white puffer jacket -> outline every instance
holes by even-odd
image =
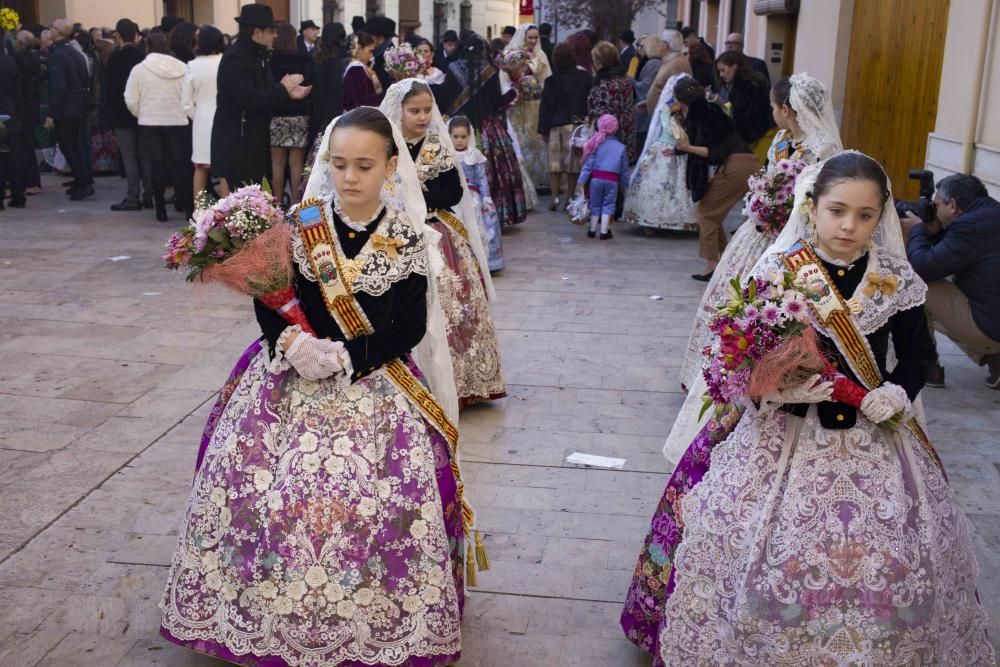
[[[151,53],[138,65],[131,70],[124,93],[125,102],[130,112],[137,117],[139,126],[176,126],[188,124],[188,118],[182,106],[182,85],[186,69],[184,62],[165,54]]]

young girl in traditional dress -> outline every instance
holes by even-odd
[[[291,252],[298,294],[315,335],[287,324],[276,312],[255,304],[264,339],[260,350],[238,365],[212,428],[196,477],[162,600],[162,634],[171,641],[234,663],[261,667],[294,664],[439,666],[459,660],[464,565],[472,565],[464,545],[461,487],[455,455],[457,406],[442,314],[436,300],[438,234],[424,225],[425,208],[416,173],[400,132],[376,109],[359,108],[335,120],[326,130],[301,204],[291,215],[295,222]],[[431,391],[419,380],[423,370]]]
[[[464,184],[464,175],[457,162],[451,139],[428,86],[417,79],[407,79],[391,85],[380,108],[386,116],[398,123],[416,166],[427,208],[427,224],[440,233],[440,246],[446,262],[438,287],[440,301],[445,315],[457,391],[461,405],[499,398],[506,395],[497,336],[490,312],[488,300],[494,297],[488,261],[479,231],[475,226],[475,205]]]
[[[911,414],[933,345],[923,305],[927,287],[906,261],[900,226],[885,173],[875,160],[859,153],[845,151],[799,175],[792,218],[750,275],[765,278],[787,270],[799,281],[810,276],[810,319],[823,351],[839,372],[868,391],[858,409],[832,399],[833,385],[814,378],[744,405],[737,423],[708,425],[688,458],[675,471],[655,515],[621,618],[627,637],[654,655],[656,665],[882,665],[963,666],[996,664],[993,650],[986,636],[987,617],[978,602],[975,585],[978,569],[971,545],[969,521],[957,503],[929,439]],[[890,371],[885,364],[890,338],[899,362]],[[886,423],[898,414],[904,420],[895,430]]]
[[[676,137],[683,132],[683,119],[675,116],[673,89],[677,81],[690,75],[683,73],[671,77],[664,87],[651,118],[645,146],[633,172],[624,205],[623,221],[654,229],[667,229],[689,231],[697,231],[697,219],[696,208],[686,184],[687,154],[676,151]]]
[[[583,161],[582,170],[577,183],[578,190],[582,191],[589,181],[589,190],[588,195],[591,214],[588,237],[595,237],[600,221],[600,240],[608,240],[614,237],[609,228],[610,221],[614,217],[619,187],[628,187],[629,172],[627,147],[615,136],[618,130],[618,121],[613,115],[602,115],[597,122],[597,132],[586,143],[583,150]]]
[[[476,145],[474,130],[468,118],[461,116],[455,116],[449,120],[448,127],[458,160],[462,166],[468,187],[472,194],[475,208],[478,214],[481,228],[485,237],[485,244],[488,251],[488,264],[490,272],[501,271],[504,267],[501,228],[490,191],[485,165],[486,159]]]
[[[376,106],[381,102],[384,92],[383,88],[378,76],[371,66],[375,46],[375,37],[366,33],[359,33],[351,37],[351,59],[343,72],[343,110],[347,111],[360,106]]]
[[[548,181],[547,145],[538,128],[540,102],[546,80],[552,73],[552,68],[540,42],[540,34],[537,26],[530,24],[521,24],[505,50],[506,53],[525,52],[529,57],[506,82],[518,91],[518,97],[508,110],[509,123],[521,152],[524,167],[536,189],[542,189]],[[503,87],[505,75],[501,75]]]

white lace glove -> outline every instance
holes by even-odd
[[[346,372],[350,365],[350,359],[342,342],[325,339],[319,339],[308,333],[299,332],[295,339],[284,354],[288,361],[301,377],[307,380],[318,380],[330,377],[339,372]]]
[[[911,402],[903,387],[890,383],[885,383],[880,387],[870,392],[862,401],[860,408],[865,417],[876,424],[881,424],[900,412],[908,412],[911,407]]]
[[[781,389],[764,396],[761,403],[763,410],[765,406],[773,409],[783,404],[812,403],[824,402],[831,398],[833,391],[833,381],[821,381],[821,376],[817,373],[804,382],[798,385]]]

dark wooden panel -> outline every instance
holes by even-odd
[[[288,22],[290,17],[290,11],[289,0],[256,0],[256,4],[262,4],[271,6],[275,21],[280,22]]]
[[[907,181],[907,170],[924,165],[928,133],[932,131],[935,122],[949,4],[949,0],[855,0],[842,128],[845,147],[858,149],[878,159],[885,167],[891,179],[896,196],[911,199],[918,195],[917,183]]]

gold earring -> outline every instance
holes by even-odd
[[[383,188],[390,197],[394,197],[396,195],[395,186],[392,177],[386,178]]]

